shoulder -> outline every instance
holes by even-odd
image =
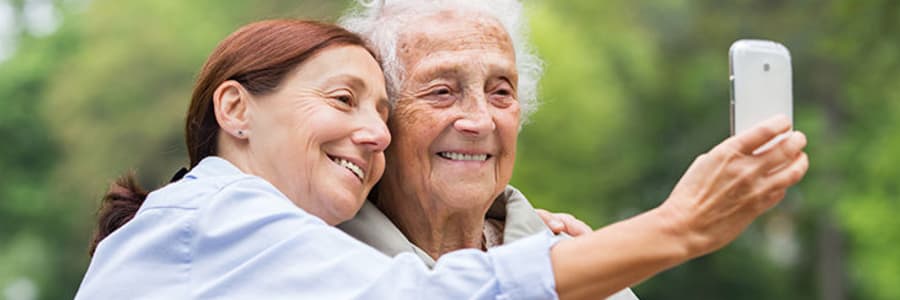
[[[219,214],[223,213],[263,211],[272,213],[286,210],[297,212],[302,211],[283,194],[267,181],[257,176],[244,173],[226,160],[216,157],[208,157],[204,159],[180,180],[165,186],[149,194],[147,199],[141,207],[141,211],[163,208],[190,209],[197,209],[202,214]]]
[[[504,226],[504,243],[508,243],[537,233],[546,232],[550,230],[537,214],[529,201],[521,191],[510,185],[507,186],[495,202],[491,209],[494,210],[497,205],[503,202]]]
[[[415,247],[382,211],[376,206],[370,202],[366,201],[356,215],[352,219],[337,225],[338,228],[349,235],[389,256],[395,256],[404,252],[415,252]]]
[[[198,206],[198,213],[197,228],[206,232],[224,230],[240,230],[233,233],[251,233],[256,234],[272,230],[287,233],[295,231],[297,223],[327,225],[320,219],[308,213],[296,205],[268,182],[258,177],[251,177],[238,179],[221,186]],[[214,236],[220,236],[224,232],[216,232]]]

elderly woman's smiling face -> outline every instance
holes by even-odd
[[[513,47],[507,33],[496,20],[469,16],[463,17],[453,13],[440,13],[421,17],[414,28],[401,35],[398,47],[398,56],[405,70],[404,80],[399,89],[396,106],[389,124],[394,139],[387,151],[387,167],[384,180],[388,188],[399,188],[401,194],[422,199],[436,199],[448,206],[463,209],[486,207],[495,196],[499,194],[510,179],[513,167],[520,111],[516,93],[517,74]]]

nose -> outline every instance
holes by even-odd
[[[472,136],[481,136],[489,133],[496,129],[496,125],[490,111],[487,106],[485,101],[478,101],[462,111],[462,116],[453,122],[454,128],[467,135]]]
[[[361,126],[352,134],[351,139],[354,144],[361,145],[366,149],[373,152],[381,152],[385,150],[391,141],[391,135],[383,119],[376,113],[362,116],[360,122]]]

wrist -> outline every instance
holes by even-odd
[[[683,212],[665,205],[663,205],[647,212],[648,217],[652,218],[665,244],[671,245],[673,256],[677,264],[691,259],[704,253],[703,240],[692,228],[691,223],[691,219]]]

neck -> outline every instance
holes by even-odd
[[[406,195],[399,193],[400,189],[396,189],[389,186],[379,186],[377,193],[377,205],[410,241],[436,260],[442,255],[451,251],[468,248],[484,249],[483,232],[485,214],[492,201],[487,201],[485,206],[472,209],[453,209],[447,206],[443,200],[423,195]]]

